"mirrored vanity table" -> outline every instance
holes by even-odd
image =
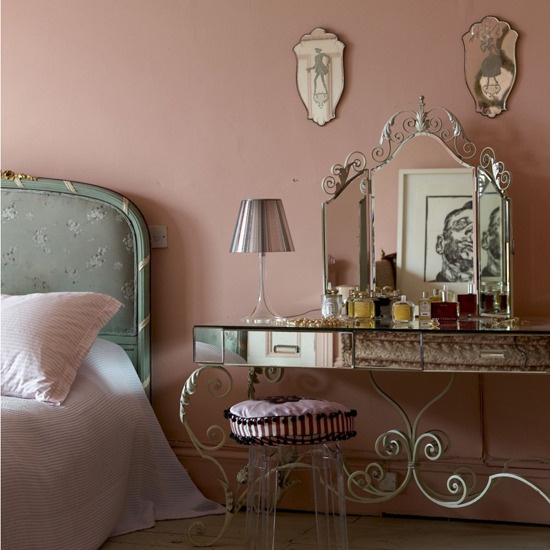
[[[542,376],[550,374],[550,318],[525,319],[516,324],[496,318],[477,318],[446,328],[422,328],[416,320],[411,327],[397,329],[386,322],[374,321],[369,328],[343,322],[338,326],[323,326],[321,319],[318,326],[298,327],[292,325],[264,326],[234,323],[197,325],[194,329],[194,360],[199,366],[188,379],[183,389],[180,404],[180,418],[198,454],[215,464],[226,496],[226,517],[220,530],[210,541],[209,545],[222,537],[232,518],[246,503],[246,457],[236,480],[231,480],[222,461],[217,458],[229,442],[229,426],[224,425],[220,409],[220,422],[208,429],[207,434],[212,443],[205,443],[194,431],[187,409],[202,382],[213,402],[229,395],[233,389],[235,372],[246,368],[248,397],[254,398],[258,383],[278,384],[288,369],[321,369],[337,383],[339,372],[348,371],[366,373],[369,385],[387,402],[388,412],[396,410],[402,422],[378,435],[373,451],[377,457],[359,468],[346,467],[348,500],[366,505],[386,501],[404,492],[409,484],[414,483],[427,499],[444,508],[463,508],[478,502],[504,478],[521,483],[536,492],[550,511],[550,490],[518,473],[513,467],[533,464],[540,468],[550,468],[550,453],[545,456],[510,458],[499,471],[483,477],[463,464],[447,474],[446,491],[434,486],[422,466],[444,459],[453,437],[436,426],[426,432],[421,428],[424,417],[436,404],[445,399],[460,373],[486,373],[496,377],[506,373],[520,373],[524,376]],[[423,376],[444,372],[447,380],[418,413],[410,414],[378,380],[380,372],[402,373],[421,372]],[[406,462],[406,472],[391,489],[386,489],[382,482],[392,470],[392,460]],[[190,529],[189,536],[194,540],[194,533],[205,532],[199,521]],[[281,494],[292,485],[285,476],[282,481]],[[268,394],[278,394],[275,386]]]
[[[379,143],[368,156],[358,152],[351,153],[342,164],[335,164],[321,186],[331,197],[323,203],[323,288],[354,287],[376,296],[382,292],[382,262],[391,261],[391,287],[416,302],[421,295],[444,287],[460,295],[472,284],[480,307],[475,315],[462,316],[450,324],[416,319],[408,325],[397,326],[388,318],[357,319],[342,315],[338,318],[291,319],[271,324],[215,323],[194,326],[194,360],[198,366],[182,389],[180,417],[198,454],[215,464],[226,495],[227,512],[223,528],[208,544],[221,538],[232,517],[246,502],[246,469],[241,470],[236,488],[216,455],[227,444],[229,428],[221,422],[209,428],[206,434],[214,443],[205,443],[192,429],[187,409],[203,380],[211,398],[226,398],[233,388],[233,374],[246,368],[248,397],[253,398],[259,383],[279,383],[287,369],[315,369],[336,380],[339,372],[364,373],[371,387],[401,419],[401,425],[379,434],[373,447],[375,458],[359,469],[348,469],[348,498],[355,503],[380,503],[401,494],[412,482],[428,500],[445,508],[462,508],[480,501],[501,478],[515,479],[537,493],[546,507],[550,502],[550,492],[509,466],[530,461],[545,469],[550,469],[550,455],[507,460],[500,470],[480,478],[464,464],[447,474],[445,489],[435,488],[422,472],[422,464],[439,462],[448,452],[452,435],[436,427],[423,432],[420,420],[447,396],[457,377],[464,373],[497,376],[502,373],[541,376],[550,374],[550,318],[517,318],[513,316],[512,262],[513,246],[508,188],[512,178],[491,148],[484,148],[476,161],[476,146],[468,139],[458,119],[447,109],[427,110],[422,96],[417,111],[401,111],[392,116],[383,128]],[[382,372],[418,373],[422,378],[444,372],[445,383],[416,413],[409,413],[379,381]],[[392,459],[406,462],[406,471],[393,488],[381,484],[391,470]],[[490,303],[483,300],[486,294],[494,296]]]

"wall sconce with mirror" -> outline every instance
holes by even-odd
[[[300,96],[308,112],[308,118],[321,126],[336,117],[336,108],[344,88],[344,68],[343,57],[344,45],[335,34],[328,32],[321,28],[317,28],[302,37],[300,41],[294,48],[297,64],[296,82]]]
[[[331,197],[322,204],[323,228],[323,288],[352,285],[372,291],[381,286],[378,270],[382,258],[375,253],[379,248],[396,254],[394,287],[414,301],[418,300],[424,291],[431,295],[433,289],[446,287],[457,294],[467,292],[469,283],[476,287],[482,313],[507,317],[512,315],[511,263],[512,247],[510,201],[507,192],[512,177],[490,148],[485,148],[476,162],[476,145],[468,138],[456,116],[447,109],[438,107],[427,110],[421,95],[417,112],[409,110],[396,112],[384,125],[378,145],[372,149],[369,161],[362,152],[352,152],[342,164],[333,164],[330,175],[323,179],[322,188]],[[492,294],[493,300],[482,301],[483,293]]]
[[[488,16],[481,21],[473,24],[468,32],[462,36],[465,53],[465,79],[469,90],[476,104],[476,111],[491,118],[506,110],[506,102],[514,84],[516,76],[516,57],[515,53],[518,34],[507,22],[499,21],[496,17]]]

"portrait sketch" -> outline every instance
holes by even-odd
[[[474,256],[474,245],[473,238],[474,226],[472,197],[467,195],[449,196],[427,195],[426,200],[424,278],[424,282],[436,282],[469,283],[473,282]]]

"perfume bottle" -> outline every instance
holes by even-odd
[[[372,299],[366,291],[361,291],[356,296],[354,300],[354,318],[357,320],[366,320],[373,319],[375,315],[375,310],[374,303]]]
[[[468,317],[477,315],[477,296],[474,291],[474,286],[470,283],[468,286],[468,290],[466,294],[458,294],[457,298],[459,305],[459,313],[461,317]]]
[[[379,311],[379,317],[383,319],[391,319],[391,299],[389,294],[382,289],[378,297]]]
[[[354,308],[355,300],[359,294],[359,290],[357,289],[351,289],[349,293],[348,299],[346,302],[346,315],[349,319],[354,317]]]
[[[458,318],[457,303],[448,301],[447,296],[447,290],[444,288],[441,292],[441,301],[436,301],[431,303],[431,314],[433,319],[437,319],[440,324],[456,324]]]
[[[395,301],[392,305],[392,321],[397,325],[406,325],[411,324],[414,318],[414,304],[406,299],[406,295],[402,295],[399,300]]]
[[[431,302],[427,295],[427,291],[422,291],[422,298],[419,299],[418,304],[418,314],[419,320],[424,321],[431,319]]]
[[[442,301],[441,290],[439,289],[434,288],[433,290],[432,288],[432,296],[429,297],[429,299],[431,303],[435,302],[439,302]]]
[[[494,313],[495,307],[495,294],[491,285],[482,282],[482,288],[480,294],[480,306],[481,312],[486,313]]]
[[[500,288],[498,303],[498,309],[499,313],[509,314],[510,312],[508,285],[504,283],[501,283]]]
[[[375,318],[380,318],[381,316],[381,310],[380,297],[379,293],[375,291],[370,291],[370,296],[373,301],[374,307],[374,314]]]

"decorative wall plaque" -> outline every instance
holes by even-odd
[[[491,118],[506,110],[506,102],[514,83],[516,75],[516,61],[515,52],[518,33],[512,29],[508,23],[499,20],[495,17],[487,16],[480,22],[473,24],[468,32],[462,36],[465,52],[465,79],[476,105],[476,111]]]
[[[323,28],[316,28],[309,34],[302,36],[301,40],[294,48],[297,60],[297,85],[300,96],[308,112],[308,117],[321,126],[336,117],[335,111],[344,87],[344,77],[343,56],[344,44],[340,42],[335,34],[326,32]]]

